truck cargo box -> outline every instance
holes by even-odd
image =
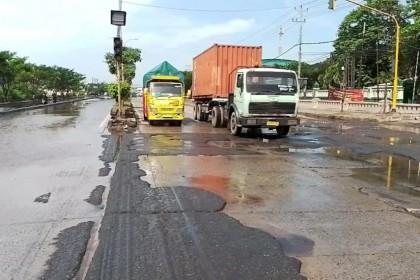
[[[196,100],[202,100],[216,98],[227,98],[229,93],[233,91],[233,82],[235,75],[236,69],[240,67],[244,68],[249,67],[260,67],[262,60],[262,46],[245,46],[223,45],[216,44],[211,47],[200,54],[193,59],[193,70],[192,97]]]

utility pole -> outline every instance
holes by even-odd
[[[378,39],[377,37],[376,44],[376,84],[377,96],[377,100],[378,102],[380,98],[379,95],[379,44]]]
[[[298,71],[298,78],[301,78],[301,74],[302,56],[302,50],[303,32],[303,25],[306,21],[306,19],[304,17],[304,12],[303,5],[300,5],[299,10],[299,18],[296,18],[292,19],[293,22],[298,23],[300,24],[299,41],[299,52]],[[297,8],[294,9],[297,10]]]
[[[279,46],[278,50],[279,52],[279,56],[282,54],[283,50],[281,45],[282,41],[281,41],[283,36],[284,36],[285,33],[284,32],[282,27],[280,27],[279,36]]]
[[[363,66],[364,44],[363,45],[364,39],[364,38],[366,30],[366,22],[363,22],[363,26],[362,41],[362,48],[360,58],[359,73],[358,84],[359,88],[362,88],[362,86],[363,80],[362,82]]]
[[[417,53],[416,65],[415,69],[414,80],[413,90],[412,99],[412,105],[414,102],[414,100],[416,92],[416,85],[418,77],[417,72],[418,74],[418,68],[419,58],[420,50],[418,50]]]
[[[122,70],[122,59],[120,64],[117,60],[116,63],[117,71],[118,97],[118,116],[121,117],[122,108],[121,91],[121,84]],[[117,26],[117,37],[122,39],[121,32],[121,26]],[[122,0],[119,0],[119,9],[121,12],[122,8]]]

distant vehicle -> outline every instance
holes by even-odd
[[[206,121],[210,118],[213,127],[228,127],[232,135],[240,135],[243,128],[264,128],[275,129],[281,137],[289,133],[290,126],[297,126],[300,122],[296,112],[299,98],[299,83],[296,73],[292,71],[272,68],[260,68],[262,55],[262,47],[221,45],[216,44],[194,58],[193,65],[192,97],[195,101],[194,108],[194,119],[201,121]]]
[[[180,127],[184,118],[184,74],[169,63],[165,61],[145,74],[143,78],[143,83],[145,87],[143,91],[143,109],[144,119],[149,121],[150,125],[153,125],[161,121],[168,121]]]

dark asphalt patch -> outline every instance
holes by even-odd
[[[110,165],[111,162],[114,162],[118,154],[120,142],[120,136],[118,135],[113,135],[109,136],[103,136],[101,137],[105,138],[102,145],[103,149],[102,153],[99,157],[100,160],[104,162],[104,167],[99,169],[98,176],[103,177],[104,177],[108,176],[111,170]]]
[[[44,194],[36,198],[35,198],[34,202],[43,203],[45,204],[46,202],[47,204],[51,195],[51,192]]]
[[[99,171],[98,176],[103,177],[104,177],[108,176],[111,170],[109,163],[104,163],[104,167],[99,169]]]
[[[300,262],[295,259],[285,256],[279,242],[272,236],[260,230],[246,227],[234,219],[221,212],[226,202],[214,194],[198,189],[181,187],[165,188],[152,188],[140,178],[146,175],[137,164],[144,138],[137,135],[123,135],[121,142],[121,146],[115,171],[111,179],[111,184],[106,210],[99,233],[99,243],[85,279],[249,279],[305,279],[299,274]]]
[[[80,267],[86,248],[94,222],[89,221],[81,223],[73,227],[68,228],[59,233],[54,244],[56,245],[57,249],[50,257],[46,264],[47,268],[39,279],[43,280],[72,279],[74,278]]]
[[[101,185],[99,185],[92,191],[89,197],[85,201],[93,205],[97,206],[102,204],[102,198],[106,187]]]
[[[178,213],[166,214],[140,215],[126,214],[105,216],[100,232],[100,243],[86,278],[106,280],[115,279],[213,279],[217,280],[228,279],[305,279],[297,273],[301,267],[299,261],[285,256],[278,241],[268,234],[259,230],[245,227],[235,220],[222,213]]]

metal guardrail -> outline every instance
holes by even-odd
[[[344,102],[344,108],[343,106],[344,111],[351,112],[351,111],[356,112],[362,112],[367,111],[373,113],[379,113],[383,112],[384,104],[383,102]],[[311,100],[300,100],[300,104],[312,105],[311,108],[316,109],[322,106],[322,107],[332,109],[336,109],[341,110],[341,101],[336,101],[320,100],[315,99]],[[407,114],[420,114],[420,104],[406,104],[399,103],[397,106],[397,112]],[[391,112],[391,104],[387,102],[387,112]]]

